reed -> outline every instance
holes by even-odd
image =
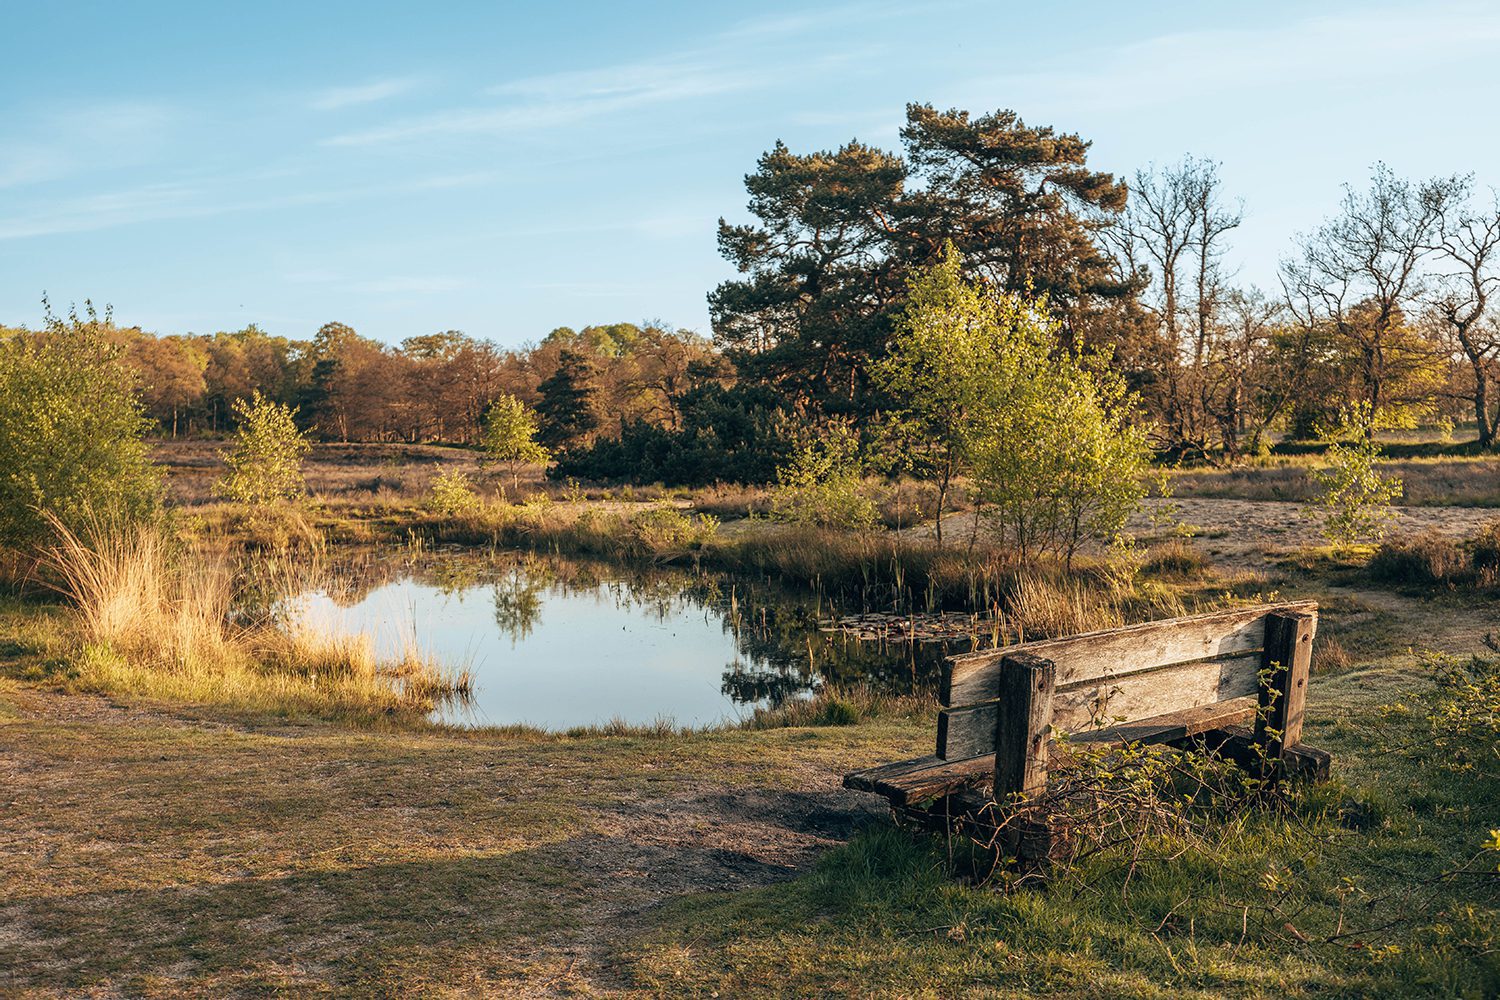
[[[420,720],[442,700],[466,697],[472,682],[467,672],[449,670],[422,654],[413,641],[393,660],[377,657],[370,635],[349,631],[331,616],[315,617],[304,608],[284,602],[260,613],[244,613],[246,576],[226,550],[175,547],[158,526],[98,523],[79,534],[54,524],[58,540],[44,562],[56,585],[72,605],[79,644],[65,677],[68,686],[153,699],[209,705],[261,714],[334,718],[347,721]],[[305,583],[313,569],[286,559],[269,561],[267,575]]]

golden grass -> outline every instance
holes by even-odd
[[[178,549],[158,527],[96,525],[81,536],[57,524],[58,542],[45,562],[74,609],[81,644],[67,674],[70,686],[155,699],[220,706],[248,712],[368,721],[393,717],[420,720],[442,699],[467,696],[471,683],[467,670],[449,671],[423,654],[412,639],[394,660],[377,657],[370,635],[351,632],[330,617],[315,618],[295,602],[278,604],[277,613],[248,618],[240,610],[243,580],[227,551]],[[316,565],[271,559],[268,575],[281,581],[278,594],[303,590]]]

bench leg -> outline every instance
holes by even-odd
[[[1285,614],[1267,614],[1264,651],[1254,735],[1267,760],[1282,758],[1285,749],[1297,746],[1301,741],[1313,637],[1318,617],[1313,613]]]

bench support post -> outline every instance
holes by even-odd
[[[1313,637],[1317,620],[1316,613],[1283,614],[1267,614],[1264,654],[1259,693],[1259,706],[1254,731],[1255,742],[1264,749],[1267,760],[1279,760],[1286,748],[1297,746],[1301,741]]]
[[[1047,783],[1048,755],[1056,671],[1052,662],[1030,654],[1018,653],[1003,657],[999,674],[999,699],[996,731],[994,801],[1002,806],[1014,795],[1033,797],[1044,793]],[[1023,820],[1016,836],[1017,855],[1024,863],[1050,858],[1053,848],[1052,831],[1044,818]]]

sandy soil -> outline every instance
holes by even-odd
[[[1147,537],[1169,531],[1174,520],[1194,529],[1194,542],[1213,558],[1291,549],[1322,543],[1318,519],[1309,515],[1310,505],[1297,502],[1203,498],[1184,498],[1167,501],[1150,499],[1145,510],[1128,524],[1129,531]],[[1500,517],[1500,513],[1488,507],[1396,507],[1397,516],[1390,526],[1391,534],[1416,534],[1430,529],[1458,537],[1468,535]]]

